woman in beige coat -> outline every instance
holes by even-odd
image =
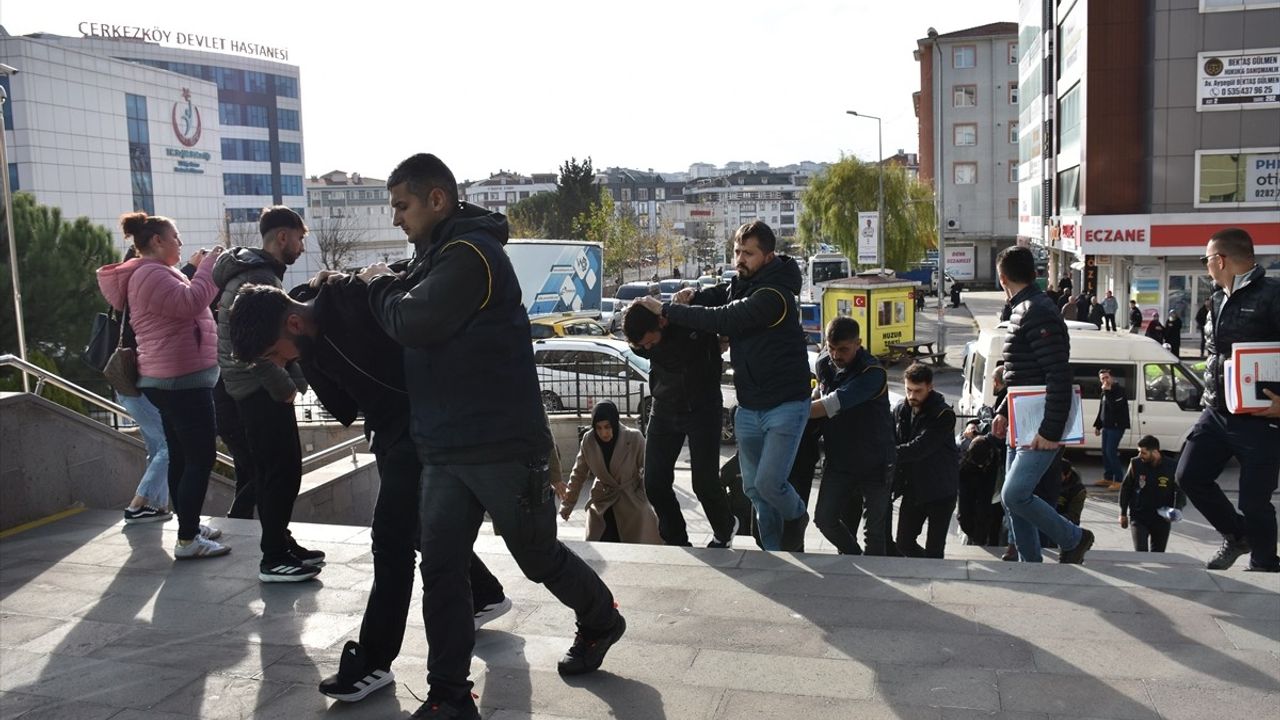
[[[652,544],[661,544],[656,516],[646,497],[643,481],[645,442],[640,432],[622,425],[617,408],[612,402],[602,401],[595,406],[592,417],[592,430],[585,434],[567,486],[561,485],[557,488],[562,499],[561,516],[568,520],[588,479],[594,477],[587,508],[586,540]]]

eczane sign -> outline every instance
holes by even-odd
[[[1149,215],[1105,215],[1093,216],[1085,215],[1082,221],[1083,228],[1082,249],[1085,254],[1123,255],[1128,254],[1147,254],[1150,250],[1151,224]]]

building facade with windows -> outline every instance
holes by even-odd
[[[175,218],[187,243],[257,242],[256,223],[262,207],[283,203],[305,214],[304,160],[299,68],[285,63],[254,56],[169,46],[141,39],[97,36],[71,37],[40,33],[15,38],[1,32],[5,62],[18,68],[10,94],[16,113],[28,102],[36,109],[28,130],[37,135],[66,128],[68,142],[27,144],[17,175],[23,181],[25,161],[31,177],[26,185],[44,202],[61,204],[66,215],[85,215],[107,226],[124,246],[114,217],[135,207]],[[92,170],[70,184],[60,175],[57,188],[45,187],[49,166],[65,167],[63,154],[77,144],[88,144],[91,153],[123,151],[130,163],[128,183],[121,185],[115,177],[97,177],[104,182],[90,184]],[[318,267],[311,244],[285,281],[307,277]],[[111,197],[112,211],[106,214],[90,198]],[[88,203],[62,204],[67,196],[85,195]],[[140,82],[147,86],[139,93],[126,86]],[[18,127],[15,143],[22,144],[24,128]],[[125,94],[140,97],[126,102]]]
[[[394,226],[389,194],[385,180],[370,178],[361,175],[336,170],[323,175],[310,177],[306,183],[308,222],[320,264],[324,269],[355,270],[377,262],[391,262],[410,257],[414,252],[403,230]]]
[[[536,173],[531,176],[501,170],[486,179],[465,185],[463,197],[468,202],[505,215],[513,205],[536,194],[555,191],[557,178],[556,173]]]
[[[919,65],[920,88],[913,98],[919,129],[918,178],[931,185],[942,182],[944,250],[954,277],[962,282],[995,283],[994,260],[999,250],[1016,242],[1018,174],[1018,106],[1019,100],[1017,23],[997,22],[917,40],[914,56]],[[941,178],[936,178],[938,158],[941,162]],[[942,143],[938,147],[938,128]]]
[[[1034,97],[1025,96],[1024,119],[1039,117],[1039,134],[1024,133],[1024,182],[1019,196],[1027,202],[1019,228],[1020,236],[1049,250],[1051,279],[1070,273],[1077,287],[1102,296],[1107,290],[1138,301],[1146,318],[1179,314],[1188,341],[1197,333],[1193,321],[1196,309],[1213,289],[1199,261],[1209,237],[1219,229],[1236,225],[1251,232],[1262,266],[1280,273],[1280,3],[1270,0],[1155,0],[1149,3],[1112,3],[1099,0],[1064,0],[1056,4],[1024,1],[1019,15],[1026,46],[1021,62],[1024,76],[1033,75],[1045,81]]]

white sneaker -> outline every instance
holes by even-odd
[[[216,540],[222,536],[222,530],[201,524],[199,527],[198,534],[203,538],[210,540]]]
[[[191,559],[215,557],[227,554],[231,551],[230,547],[206,538],[202,535],[198,535],[185,545],[179,541],[175,546],[174,554],[176,559]]]
[[[733,518],[733,525],[727,539],[723,540],[713,537],[706,547],[713,549],[732,549],[734,539],[739,528],[739,520],[735,515]]]
[[[477,631],[484,625],[511,611],[513,604],[509,597],[504,596],[501,601],[478,608],[474,615],[474,626]]]

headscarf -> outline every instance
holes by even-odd
[[[594,406],[592,414],[592,427],[591,432],[595,433],[596,424],[602,421],[608,421],[614,431],[611,441],[607,443],[601,441],[597,434],[595,438],[601,449],[606,468],[609,466],[614,450],[617,445],[621,430],[619,411],[614,403],[610,401],[600,401]]]

